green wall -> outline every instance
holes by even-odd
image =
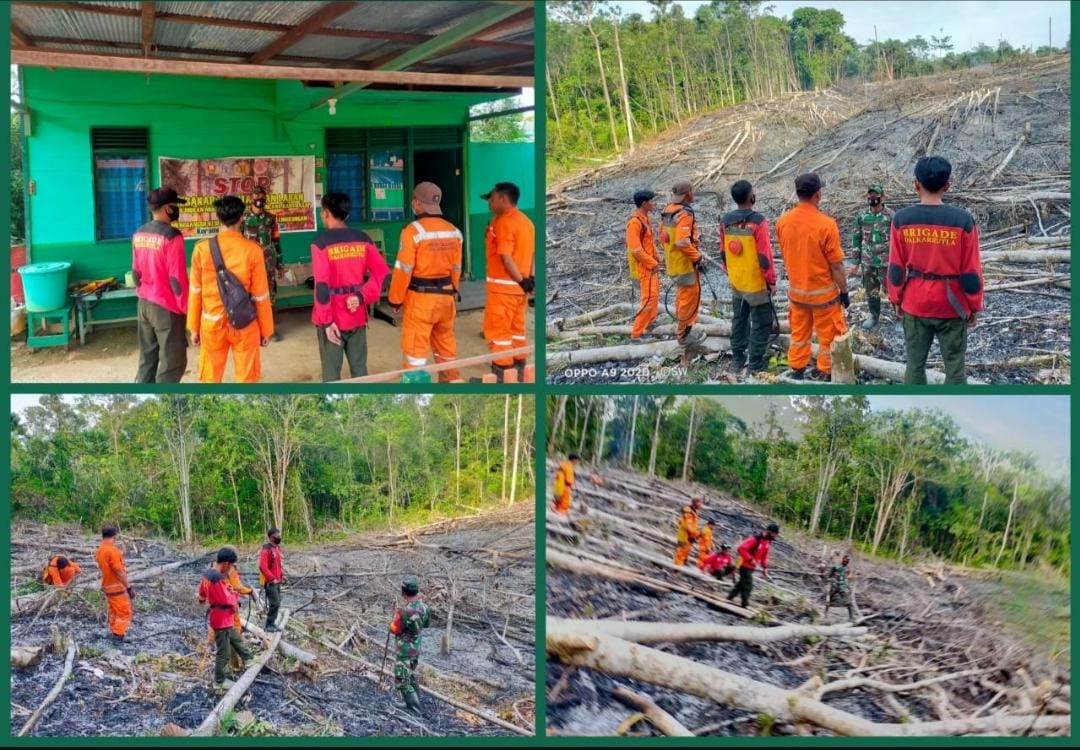
[[[31,111],[27,170],[36,192],[29,198],[28,251],[33,261],[72,260],[72,279],[123,275],[130,267],[130,245],[125,242],[95,242],[95,216],[90,128],[95,127],[148,127],[152,186],[158,185],[157,157],[202,158],[250,155],[309,155],[325,158],[325,127],[408,127],[465,125],[470,106],[499,97],[466,93],[382,92],[362,90],[340,101],[333,117],[325,105],[314,112],[306,109],[329,92],[327,88],[305,88],[298,81],[271,81],[23,68],[25,102]],[[473,144],[467,147],[466,171],[470,185],[483,185],[466,197],[473,276],[483,276],[483,233],[487,219],[486,204],[478,197],[496,179],[515,179],[532,197],[533,144]],[[286,262],[307,261],[312,232],[283,234],[282,241]],[[383,229],[391,264],[397,250],[401,222],[371,224]],[[491,160],[506,157],[508,178]],[[189,255],[195,240],[188,242]]]
[[[518,207],[536,224],[535,171],[534,145],[530,143],[469,143],[468,154],[469,231],[474,250],[471,267],[475,278],[479,278],[483,272],[484,265],[483,258],[484,252],[483,239],[491,216],[484,201],[479,196],[487,193],[496,182],[514,182],[521,190]],[[480,259],[478,266],[477,255]]]

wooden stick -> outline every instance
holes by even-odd
[[[190,736],[216,736],[220,729],[221,720],[225,713],[234,708],[237,703],[254,683],[259,674],[276,651],[282,639],[289,615],[289,610],[281,609],[281,630],[273,634],[268,648],[253,660],[252,664],[236,682],[197,728],[190,732]]]
[[[310,666],[317,664],[317,655],[296,646],[288,642],[281,640],[279,647],[282,653],[295,659],[301,663]],[[273,634],[268,633],[244,616],[240,616],[243,628],[249,631],[261,639],[267,640],[271,639]]]
[[[497,352],[428,365],[410,370],[396,370],[355,378],[344,379],[336,382],[348,384],[353,383],[364,383],[391,382],[399,380],[405,373],[423,371],[430,373],[435,373],[451,369],[457,369],[491,362],[497,359],[510,358],[516,358],[525,355],[531,358],[534,354],[533,346],[525,346],[506,351]]]
[[[577,631],[592,634],[605,635],[640,644],[676,643],[700,641],[738,641],[750,643],[769,643],[813,636],[860,637],[867,634],[868,628],[845,625],[822,626],[804,625],[784,625],[777,627],[733,626],[721,626],[710,623],[681,623],[605,620],[575,620],[548,616],[546,620],[548,628]]]
[[[1000,164],[987,178],[987,183],[993,183],[996,179],[1008,165],[1029,136],[1031,132],[1031,121],[1026,121],[1022,133],[1019,139]]]
[[[693,736],[695,735],[670,714],[658,706],[650,697],[630,690],[620,685],[612,691],[612,696],[617,700],[638,710],[661,732],[667,736]]]
[[[1049,284],[1054,284],[1060,281],[1069,280],[1069,276],[1046,276],[1039,278],[1016,282],[988,286],[984,288],[984,293],[988,293],[1002,291],[1011,289]]]
[[[32,729],[43,713],[45,709],[55,701],[72,672],[73,664],[76,652],[76,644],[73,638],[69,638],[68,646],[64,669],[62,674],[46,697],[23,725],[17,736],[25,736]]]

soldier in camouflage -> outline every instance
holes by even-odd
[[[265,209],[266,199],[266,191],[262,186],[256,186],[252,192],[251,208],[243,223],[243,233],[246,238],[259,244],[264,253],[271,305],[276,298],[278,278],[283,274],[283,257],[280,242],[280,233],[276,217]],[[282,337],[279,326],[274,325],[274,339],[280,341]]]
[[[870,185],[867,192],[868,209],[856,219],[852,238],[853,252],[852,257],[854,264],[847,276],[852,277],[862,274],[870,315],[862,324],[863,330],[870,330],[877,325],[881,311],[881,290],[884,285],[889,253],[890,226],[894,212],[885,206],[885,198],[882,185]]]
[[[829,608],[835,604],[846,606],[851,621],[855,621],[855,617],[850,589],[848,582],[850,559],[846,554],[839,564],[831,567],[828,574],[829,590],[826,603],[825,616],[827,617]]]
[[[419,588],[417,578],[408,578],[401,587],[403,602],[396,612],[389,630],[396,636],[396,650],[394,670],[395,686],[401,693],[406,707],[418,715],[422,715],[422,708],[418,699],[415,675],[421,650],[421,631],[430,625],[430,611],[428,606],[419,599]]]

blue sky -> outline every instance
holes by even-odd
[[[951,36],[955,51],[965,51],[983,43],[994,47],[1002,38],[1014,46],[1030,46],[1034,48],[1048,43],[1048,19],[1052,21],[1053,45],[1061,48],[1069,34],[1070,16],[1069,4],[1066,0],[1011,2],[998,0],[989,2],[972,2],[964,0],[915,1],[819,0],[774,0],[765,4],[774,8],[773,15],[789,17],[796,8],[805,7],[840,10],[845,19],[845,32],[863,45],[873,40],[875,24],[879,39],[896,38],[905,40],[919,35]],[[617,4],[627,13],[638,13],[647,19],[652,17],[651,6],[643,0],[620,0]],[[708,4],[700,0],[683,0],[674,4],[683,6],[686,15],[691,18],[699,6]]]

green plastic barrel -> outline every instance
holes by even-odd
[[[64,307],[68,300],[68,276],[71,265],[69,262],[50,262],[25,265],[18,269],[23,285],[27,310],[31,312],[47,312]]]

